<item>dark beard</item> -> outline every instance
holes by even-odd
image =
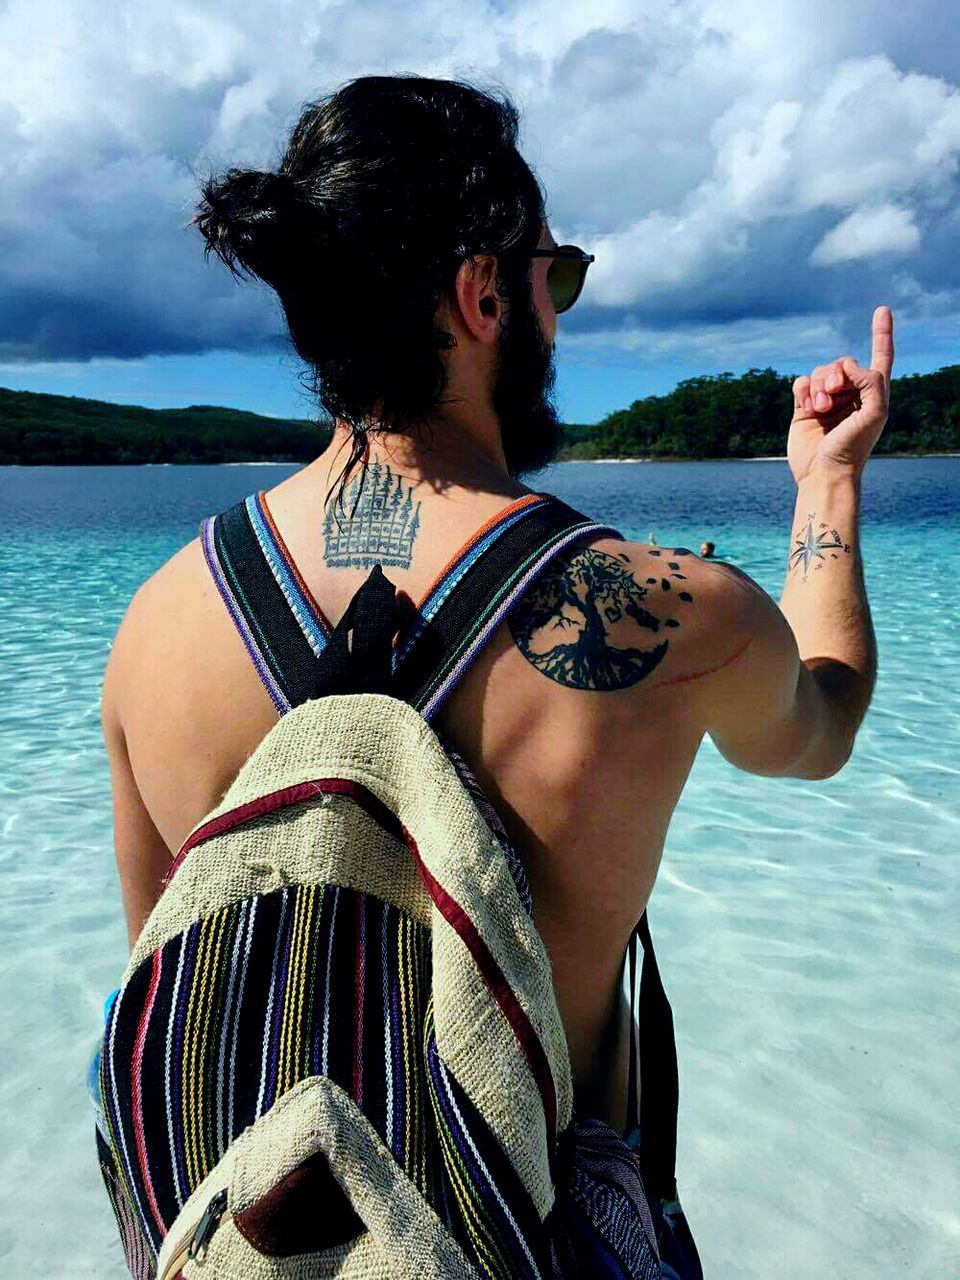
[[[541,469],[553,461],[562,443],[562,433],[557,411],[552,399],[556,375],[554,348],[546,342],[532,298],[527,297],[526,306],[512,305],[500,335],[497,372],[491,401],[500,421],[502,443],[509,473],[513,477]]]

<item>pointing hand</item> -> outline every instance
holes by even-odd
[[[860,474],[881,434],[888,415],[890,375],[894,357],[892,312],[888,306],[878,306],[874,312],[872,324],[872,351],[870,368],[862,368],[851,355],[813,369],[811,376],[797,378],[793,384],[794,412],[788,437],[788,461],[797,484],[816,468],[834,468]]]

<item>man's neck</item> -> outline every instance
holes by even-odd
[[[498,424],[484,424],[485,430],[472,423],[472,429],[465,429],[464,424],[447,418],[435,420],[404,433],[374,432],[367,436],[369,462],[379,461],[415,482],[421,481],[438,487],[460,486],[510,494],[522,492],[524,488],[509,475]],[[350,452],[351,434],[347,425],[338,422],[329,446],[316,462],[329,467],[331,481],[337,477]]]

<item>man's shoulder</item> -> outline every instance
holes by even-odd
[[[196,636],[216,607],[216,589],[208,571],[199,539],[195,538],[177,551],[142,583],[128,604],[113,641],[105,672],[103,694],[104,706],[120,716],[123,703],[144,679],[167,679],[197,657]]]
[[[688,631],[706,618],[715,623],[717,613],[729,612],[730,601],[744,590],[740,583],[755,584],[735,566],[702,557],[686,546],[646,542],[611,533],[601,533],[576,542],[555,556],[550,572],[577,580],[581,590],[616,590],[626,603],[640,605],[653,612],[667,630]]]
[[[161,627],[182,613],[184,608],[207,598],[213,585],[205,561],[200,539],[194,538],[175,552],[138,587],[127,608],[120,629],[143,631]]]
[[[600,691],[650,687],[692,680],[708,674],[727,658],[734,636],[739,588],[735,575],[683,546],[665,546],[602,534],[579,541],[557,554],[511,615],[510,630],[519,649],[542,673],[569,687]]]

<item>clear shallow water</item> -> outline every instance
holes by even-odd
[[[937,1278],[955,1274],[960,1250],[957,1101],[960,1096],[960,893],[960,636],[956,589],[960,569],[960,459],[874,460],[864,481],[863,547],[880,655],[879,685],[851,761],[839,776],[819,784],[738,774],[706,740],[674,818],[650,914],[665,982],[673,1003],[681,1065],[680,1189],[710,1280]],[[98,729],[99,685],[110,641],[127,602],[143,579],[195,533],[201,518],[290,473],[291,467],[0,468],[0,884],[0,1205],[0,1261],[15,1280],[121,1277],[124,1273],[95,1158],[83,1078],[106,994],[115,984],[127,956],[111,847],[109,778]],[[778,598],[792,520],[792,484],[785,462],[563,465],[538,478],[541,485],[637,537],[696,547],[706,537]]]

